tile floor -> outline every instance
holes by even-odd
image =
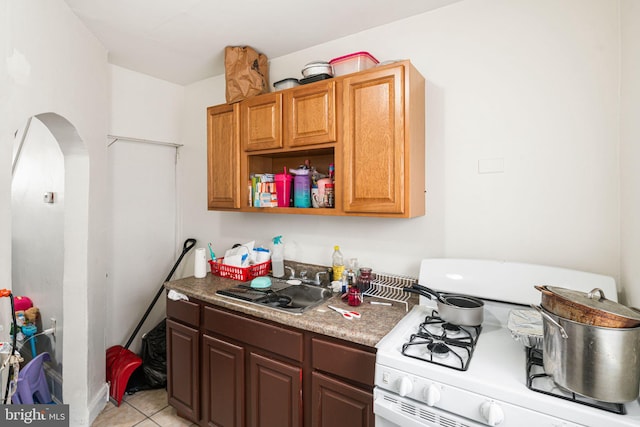
[[[151,390],[140,391],[132,395],[125,395],[119,407],[112,402],[108,402],[104,409],[94,422],[91,427],[130,427],[134,426],[139,427],[187,427],[196,426],[196,424],[178,416],[174,408],[168,405],[166,389]]]

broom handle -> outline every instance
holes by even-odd
[[[133,333],[129,339],[123,349],[128,349],[137,334],[147,318],[164,289],[164,281],[162,285],[156,294],[152,302],[147,309],[142,318],[136,327]],[[179,265],[184,256],[194,247],[196,243],[196,239],[188,238],[184,243],[182,252],[173,267],[169,274],[165,280],[165,282],[169,281],[172,277],[175,271]]]

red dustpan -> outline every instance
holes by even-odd
[[[106,356],[106,379],[110,386],[110,396],[119,406],[127,386],[130,377],[133,373],[143,362],[140,357],[128,349],[137,334],[157,301],[164,289],[164,282],[160,288],[124,347],[119,345],[113,346],[107,349]],[[195,246],[196,239],[187,239],[184,244],[182,252],[165,281],[165,282],[170,280],[185,254]]]
[[[126,389],[130,377],[137,368],[142,365],[142,360],[139,356],[122,346],[112,346],[107,351],[107,380],[110,384],[110,398],[117,402],[117,406],[119,406]]]

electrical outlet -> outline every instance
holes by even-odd
[[[50,329],[54,330],[53,331],[54,336],[56,331],[57,322],[55,318],[50,318]]]

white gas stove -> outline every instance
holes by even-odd
[[[467,350],[462,350],[462,365],[459,357],[451,354],[445,355],[432,345],[421,350],[419,345],[408,344],[420,329],[420,324],[433,315],[437,307],[435,302],[421,296],[419,305],[415,306],[377,346],[374,398],[376,427],[411,427],[434,426],[458,427],[495,426],[539,427],[546,426],[640,426],[640,402],[636,401],[619,405],[602,404],[602,408],[588,406],[600,404],[556,388],[551,379],[537,379],[531,382],[539,392],[527,387],[529,373],[544,373],[542,367],[533,366],[528,373],[528,351],[523,344],[514,339],[507,325],[510,311],[530,309],[529,304],[540,304],[541,295],[533,285],[549,285],[565,287],[587,292],[595,288],[602,288],[608,299],[617,300],[615,281],[610,277],[554,267],[484,260],[428,259],[421,263],[419,283],[442,292],[457,293],[481,298],[485,304],[483,323],[467,360]],[[460,346],[450,346],[456,354]],[[454,342],[459,342],[459,335],[454,335]],[[567,400],[575,397],[578,401]]]

